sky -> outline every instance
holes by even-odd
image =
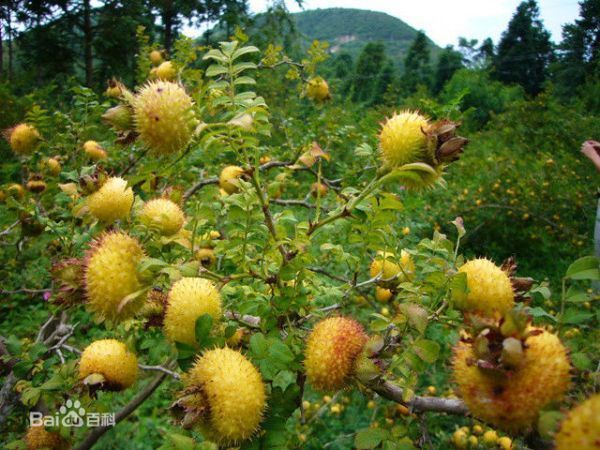
[[[456,46],[459,36],[481,40],[491,36],[496,44],[521,0],[387,0],[304,0],[303,9],[338,7],[366,9],[383,12],[399,18],[414,28],[423,30],[434,42],[441,46],[451,44]],[[572,21],[578,16],[579,6],[577,0],[538,0],[541,16],[547,29],[552,33],[552,37],[555,42],[561,41],[561,26]],[[252,14],[265,11],[270,0],[248,0]],[[301,10],[294,0],[285,0],[289,11],[296,12]]]

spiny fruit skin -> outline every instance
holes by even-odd
[[[134,384],[137,378],[138,371],[137,360],[135,354],[129,351],[124,343],[113,339],[105,339],[92,342],[83,352],[80,359],[79,368],[79,379],[83,380],[91,374],[101,374],[105,379],[108,386],[115,390],[122,390]]]
[[[143,208],[140,217],[142,223],[149,227],[157,228],[162,235],[170,236],[178,232],[183,226],[185,219],[184,213],[176,203],[166,198],[161,198],[148,201]]]
[[[188,145],[193,135],[194,130],[198,123],[194,113],[192,100],[181,86],[175,83],[162,81],[148,82],[139,92],[133,101],[134,111],[134,122],[141,141],[149,148],[157,154],[170,154],[180,151]]]
[[[176,79],[177,73],[176,69],[171,61],[165,61],[160,64],[156,69],[156,75],[160,80],[167,81],[172,81]]]
[[[514,294],[511,282],[507,273],[490,261],[486,259],[474,259],[463,265],[459,270],[460,273],[466,273],[468,292],[465,299],[457,303],[457,307],[462,310],[472,312],[486,316],[492,317],[498,314],[503,314],[512,309],[514,302]]]
[[[370,276],[375,277],[381,273],[383,279],[388,279],[399,275],[394,281],[398,283],[411,280],[414,278],[415,268],[411,255],[402,249],[399,261],[392,252],[379,252],[372,262],[370,268]]]
[[[244,172],[243,168],[236,166],[226,166],[222,171],[219,178],[219,183],[221,188],[228,194],[232,194],[238,191],[238,186],[232,181],[239,179]]]
[[[58,159],[54,158],[49,158],[44,161],[44,166],[47,171],[52,175],[57,177],[60,173],[62,169],[62,167]]]
[[[122,306],[119,312],[119,306],[124,298],[131,294],[140,290],[142,286],[137,277],[137,265],[144,256],[143,249],[136,239],[121,232],[105,233],[101,238],[92,245],[86,257],[85,272],[85,288],[88,307],[101,318],[107,318],[112,320],[130,318],[143,304],[143,295],[140,300],[128,302]]]
[[[164,330],[168,339],[174,342],[180,342],[192,345],[196,344],[195,333],[195,322],[202,315],[209,314],[215,323],[221,319],[222,313],[221,299],[219,292],[213,283],[206,279],[187,277],[174,283],[168,295],[168,302],[164,322]]]
[[[199,387],[208,405],[207,419],[201,425],[202,430],[206,433],[208,438],[224,445],[232,445],[250,438],[257,432],[266,407],[266,398],[265,387],[260,374],[248,359],[239,352],[228,348],[220,348],[205,352],[196,362],[184,379],[186,387]]]
[[[118,105],[107,110],[102,116],[102,120],[106,123],[112,126],[115,130],[120,131],[126,131],[132,129],[132,113],[130,107],[123,105]]]
[[[396,167],[415,162],[420,161],[423,157],[426,151],[427,139],[425,133],[429,126],[429,122],[427,118],[418,113],[407,110],[394,115],[386,121],[382,128],[379,138],[383,161],[391,167]]]
[[[196,258],[199,260],[203,267],[207,268],[213,266],[216,262],[216,256],[214,250],[211,248],[200,248],[196,253]]]
[[[25,195],[25,188],[20,184],[16,183],[12,183],[7,187],[6,191],[8,195],[20,200],[21,198],[22,200]]]
[[[29,154],[34,150],[41,139],[40,135],[36,128],[31,125],[25,123],[21,123],[9,130],[7,134],[7,139],[12,150],[17,154]]]
[[[582,450],[596,450],[600,449],[600,394],[596,394],[579,405],[569,412],[565,420],[562,422],[561,427],[555,438],[556,444],[556,450],[569,450],[573,449]]]
[[[570,384],[570,365],[565,348],[556,335],[544,330],[532,328],[528,331],[541,332],[541,334],[529,335],[525,342],[523,359],[519,367],[506,376],[487,372],[476,365],[477,357],[471,344],[459,342],[454,349],[453,376],[459,388],[459,393],[473,416],[509,431],[517,431],[526,429],[535,421],[540,410],[550,402],[561,399]]]
[[[47,431],[43,425],[29,427],[25,436],[25,441],[28,450],[65,450],[69,448],[68,444],[58,433]]]
[[[87,140],[83,145],[84,151],[88,157],[94,161],[99,161],[107,159],[107,153],[97,142],[92,140]]]
[[[129,216],[131,208],[133,204],[134,197],[132,188],[127,186],[127,181],[119,177],[111,177],[95,192],[90,195],[87,200],[87,205],[90,212],[93,216],[102,221],[107,223],[111,223],[119,219],[123,219]]]
[[[354,363],[368,339],[361,325],[353,319],[342,317],[335,317],[322,320],[314,328],[307,340],[304,363],[307,379],[316,390],[325,391],[331,391],[340,389],[347,385],[353,373]]]
[[[315,77],[308,81],[306,88],[306,96],[310,99],[318,102],[322,102],[331,98],[329,87],[327,82],[323,78],[319,77]]]

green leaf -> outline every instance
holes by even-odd
[[[354,442],[356,449],[372,449],[378,446],[388,435],[388,431],[378,428],[369,428],[365,429],[359,430],[356,434]]]
[[[271,385],[275,388],[279,387],[284,392],[287,388],[287,387],[295,383],[296,379],[296,375],[292,372],[287,370],[282,370],[275,376]]]
[[[424,361],[428,363],[432,363],[436,361],[439,355],[440,351],[440,346],[437,342],[423,339],[419,339],[413,344],[413,348],[416,354]]]
[[[593,317],[593,313],[576,309],[567,309],[561,319],[561,323],[576,324],[581,323]]]
[[[210,77],[214,77],[228,72],[227,68],[219,64],[213,64],[207,68],[206,72],[206,76]]]
[[[594,256],[587,256],[577,260],[570,265],[566,272],[565,278],[568,278],[574,280],[600,280],[600,262],[598,258]]]
[[[404,303],[399,306],[400,311],[407,316],[409,324],[422,334],[427,327],[428,323],[428,314],[426,310],[422,307],[418,305],[411,303]]]
[[[205,347],[208,343],[209,337],[213,322],[213,317],[209,314],[204,314],[196,319],[195,324],[195,335],[196,341],[201,347]]]
[[[570,354],[570,358],[574,366],[579,370],[590,370],[593,366],[591,359],[584,353],[578,352]]]
[[[236,50],[232,55],[231,59],[234,60],[246,54],[258,52],[260,51],[257,47],[253,46],[246,46]]]
[[[269,349],[269,345],[264,335],[260,333],[256,333],[251,336],[249,344],[251,352],[253,353],[256,358],[262,359],[267,357]]]

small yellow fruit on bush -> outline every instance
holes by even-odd
[[[370,268],[370,276],[375,277],[380,274],[384,280],[396,277],[394,280],[395,284],[402,282],[411,280],[414,278],[415,268],[411,255],[402,249],[400,259],[399,261],[392,252],[378,252],[378,253],[372,262]]]
[[[215,285],[207,279],[188,277],[174,283],[168,295],[168,302],[164,322],[164,330],[168,339],[174,342],[180,342],[192,345],[196,344],[195,331],[195,322],[201,315],[208,314],[213,318],[213,324],[220,320],[222,315],[222,310],[220,294]]]
[[[123,302],[128,296],[140,290],[142,286],[137,277],[137,266],[144,255],[143,250],[137,240],[121,232],[106,233],[93,244],[86,257],[85,272],[85,288],[89,310],[94,312],[101,318],[107,318],[111,320],[129,318],[143,305],[143,295],[139,299]]]
[[[383,303],[388,302],[391,298],[393,294],[392,294],[391,290],[387,289],[377,286],[376,289],[375,296],[376,300]]]
[[[306,96],[310,99],[318,102],[322,102],[331,98],[329,87],[327,82],[321,77],[315,77],[308,81],[306,88]]]
[[[561,399],[570,384],[570,365],[565,348],[556,335],[546,331],[532,328],[525,341],[523,357],[518,367],[509,374],[492,373],[478,367],[474,362],[478,360],[471,343],[459,342],[454,349],[453,374],[459,389],[459,393],[473,416],[507,430],[516,431],[523,430],[530,426],[536,419],[540,410],[550,402]]]
[[[79,364],[79,379],[83,381],[89,376],[93,374],[97,374],[102,375],[106,384],[105,388],[109,390],[122,390],[134,384],[137,378],[138,371],[137,360],[135,354],[129,351],[124,343],[113,339],[104,339],[92,342],[82,353]]]
[[[200,390],[198,401],[204,413],[200,417],[199,428],[208,439],[213,440],[224,446],[232,446],[252,437],[258,431],[266,406],[266,398],[265,387],[260,374],[250,361],[239,352],[228,348],[220,348],[205,352],[184,377],[184,384],[189,391]]]
[[[140,215],[141,222],[147,226],[158,229],[159,233],[166,236],[170,236],[178,232],[183,226],[185,219],[182,209],[174,202],[165,198],[159,198],[148,201],[144,206]]]
[[[46,190],[47,186],[47,185],[41,178],[36,176],[29,180],[28,181],[26,185],[27,190],[34,193],[40,193]]]
[[[565,419],[562,423],[559,431],[556,436],[556,450],[597,450],[600,446],[600,394],[596,394],[579,405],[570,411]]]
[[[466,432],[461,429],[459,429],[454,432],[452,436],[452,442],[455,447],[459,449],[466,449],[468,445],[468,437]]]
[[[32,424],[28,429],[24,439],[28,450],[65,450],[69,448],[68,444],[57,432],[50,432],[45,429],[43,425],[33,426]]]
[[[62,169],[62,167],[58,159],[54,158],[48,158],[45,162],[45,167],[51,175],[55,176],[59,175]]]
[[[133,203],[134,197],[132,188],[127,186],[127,181],[119,177],[111,177],[98,190],[90,195],[87,199],[87,205],[91,214],[98,219],[106,223],[111,223],[119,219],[124,219],[128,217]]]
[[[318,183],[316,182],[311,185],[311,189],[310,191],[312,196],[316,198],[321,196],[321,198],[327,195],[329,189],[328,189],[327,185],[323,183]]]
[[[22,200],[25,195],[25,189],[21,184],[15,183],[13,183],[8,186],[6,190],[7,194],[13,198],[20,200],[21,198]]]
[[[181,86],[171,82],[158,81],[147,83],[136,96],[133,103],[134,109],[134,122],[141,141],[149,148],[157,154],[170,154],[182,150],[189,144],[198,123],[194,113],[192,100]]]
[[[466,273],[468,293],[463,301],[457,302],[456,306],[462,310],[493,317],[497,314],[501,315],[512,309],[514,302],[514,294],[510,278],[507,273],[490,261],[486,259],[474,259],[463,265],[459,270],[460,273]]]
[[[97,142],[92,140],[87,140],[83,145],[84,151],[89,158],[94,161],[99,161],[107,159],[107,153]]]
[[[31,125],[25,123],[21,123],[6,131],[6,137],[9,144],[14,153],[23,155],[28,154],[35,150],[41,138],[39,133],[36,128]]]
[[[478,442],[479,442],[477,437],[473,435],[471,435],[470,437],[469,435],[468,442],[470,447],[475,448],[478,446]]]
[[[473,434],[478,435],[482,435],[483,433],[483,428],[479,425],[474,425],[472,429]]]
[[[335,317],[321,320],[314,328],[307,340],[304,363],[307,379],[316,390],[331,391],[340,389],[347,385],[354,370],[354,363],[367,341],[367,336],[359,323],[352,319],[341,317]]]
[[[177,73],[176,69],[171,61],[165,61],[160,64],[156,69],[156,75],[158,79],[165,81],[172,81],[176,79]]]
[[[495,446],[498,440],[498,435],[496,431],[494,430],[487,430],[483,435],[482,440],[484,444],[488,446]]]
[[[163,62],[163,58],[161,52],[157,50],[150,51],[149,58],[153,66],[158,66]]]
[[[513,448],[512,444],[512,440],[508,437],[504,436],[504,437],[499,438],[497,443],[499,448],[502,450],[510,450]]]
[[[379,138],[383,161],[390,167],[396,167],[411,163],[417,162],[422,160],[425,154],[427,141],[425,132],[428,130],[429,122],[427,118],[416,112],[408,111],[404,111],[399,114],[395,114],[390,118],[383,125]]]
[[[214,250],[210,248],[200,248],[196,253],[196,258],[199,260],[203,267],[207,268],[213,266],[216,262],[216,256]]]
[[[222,171],[219,178],[219,184],[222,189],[228,194],[232,194],[238,191],[239,187],[237,186],[236,181],[243,175],[244,171],[241,167],[237,166],[226,166]]]

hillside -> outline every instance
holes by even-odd
[[[299,30],[308,40],[316,39],[329,42],[333,53],[345,51],[356,57],[367,42],[382,41],[385,45],[387,54],[398,63],[403,60],[407,50],[416,35],[417,31],[401,20],[385,13],[367,10],[343,8],[328,8],[304,11],[293,15]],[[440,49],[436,44],[430,41],[432,57],[435,57]]]

